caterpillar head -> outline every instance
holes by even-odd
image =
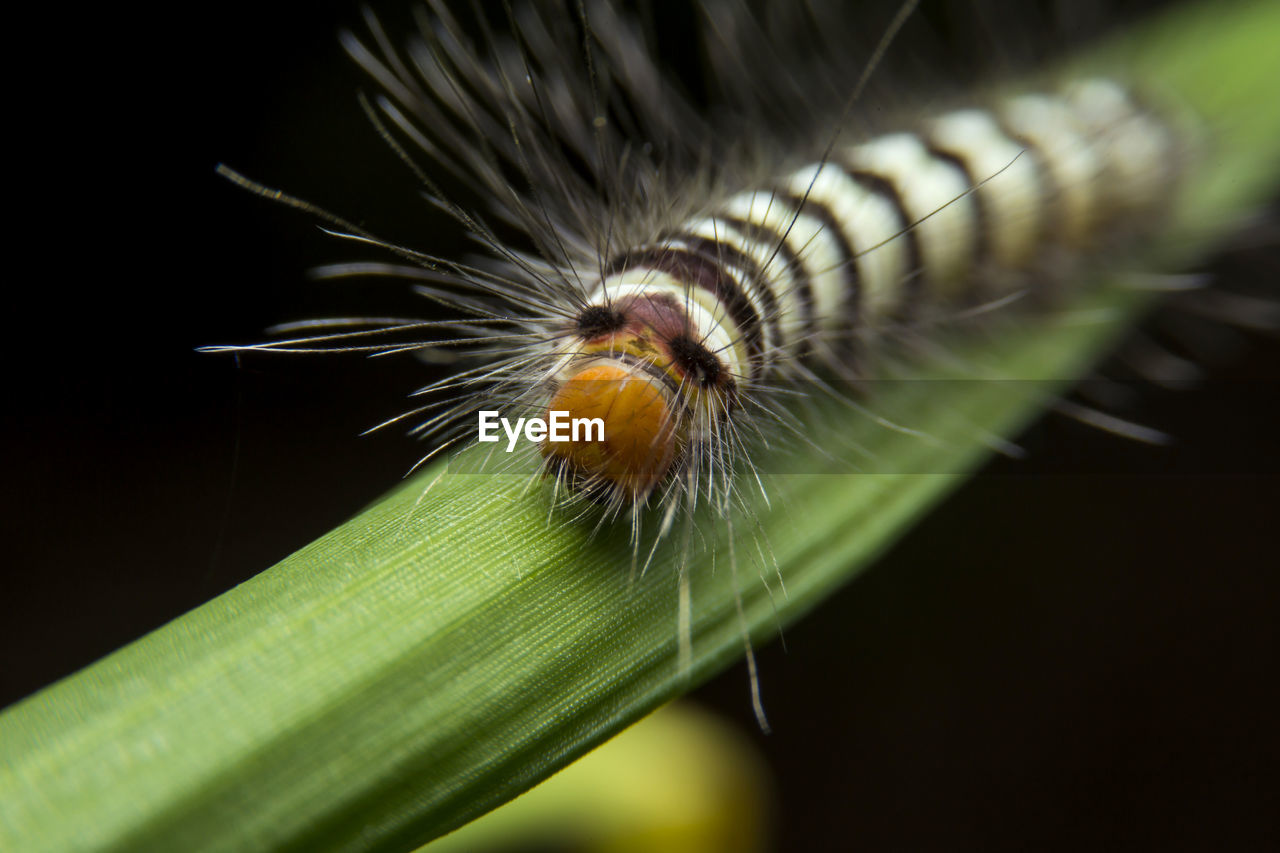
[[[670,389],[639,366],[617,358],[595,358],[580,363],[559,386],[548,406],[548,420],[561,411],[573,426],[569,441],[544,441],[540,447],[550,470],[568,477],[568,481],[591,496],[627,502],[643,501],[668,474],[680,448],[678,418],[673,410]]]
[[[641,502],[687,459],[693,437],[705,431],[705,422],[726,412],[734,396],[734,379],[719,357],[698,340],[686,302],[670,294],[635,294],[604,304],[590,305],[582,311],[577,324],[577,342],[560,371],[548,408],[548,422],[557,412],[570,422],[600,423],[603,433],[585,431],[572,435],[569,441],[545,441],[540,448],[550,470],[590,498],[620,504]]]

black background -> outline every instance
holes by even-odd
[[[340,53],[335,29],[359,23],[352,3],[221,4],[207,14],[101,10],[108,20],[79,19],[92,37],[49,58],[77,80],[72,88],[32,78],[17,96],[18,134],[41,191],[20,201],[27,221],[8,278],[12,309],[3,438],[7,566],[0,578],[0,703],[11,703],[226,590],[341,522],[395,483],[422,448],[392,432],[358,439],[361,430],[398,410],[404,393],[430,377],[413,359],[373,363],[357,358],[232,359],[195,353],[197,345],[257,340],[273,321],[414,305],[391,287],[308,282],[309,265],[352,258],[351,248],[321,235],[307,217],[252,197],[213,175],[219,161],[369,225],[389,239],[444,252],[457,243],[456,229],[424,210],[401,167],[371,131],[353,96],[366,82]],[[1278,343],[1251,335],[1220,351],[1203,391],[1143,395],[1134,416],[1179,438],[1174,449],[1149,448],[1051,417],[1024,438],[1028,461],[996,460],[936,511],[869,572],[787,633],[788,652],[775,644],[760,650],[763,690],[775,733],[755,738],[777,777],[779,848],[983,848],[994,846],[1260,849],[1280,843],[1280,708],[1273,682],[1280,667],[1275,531],[1280,495]],[[745,672],[736,667],[695,695],[752,731]],[[1237,252],[1213,268],[1225,280],[1274,282],[1278,255],[1266,248]]]

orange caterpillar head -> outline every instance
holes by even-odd
[[[567,366],[563,368],[548,408],[548,421],[552,412],[563,412],[570,421],[593,420],[603,424],[603,435],[581,432],[568,441],[545,441],[541,447],[548,469],[593,497],[612,503],[642,503],[685,457],[690,435],[701,415],[713,417],[732,401],[734,382],[717,357],[697,341],[685,307],[670,295],[645,294],[617,300],[610,306],[592,305],[583,311],[578,324],[578,343]]]
[[[570,441],[544,441],[540,447],[550,469],[567,473],[589,489],[635,501],[642,501],[666,476],[678,454],[677,420],[668,397],[672,393],[644,371],[617,359],[594,359],[565,379],[549,403],[548,412],[565,412],[571,421],[602,421],[603,430],[575,430]]]

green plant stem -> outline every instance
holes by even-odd
[[[665,701],[735,661],[742,652],[735,588],[753,639],[762,642],[863,568],[989,454],[981,432],[1011,436],[1042,408],[1041,396],[1082,375],[1147,306],[1148,297],[1119,288],[1089,288],[1070,308],[1107,313],[1092,325],[1068,321],[1077,311],[1052,312],[998,335],[956,344],[963,361],[1023,382],[904,382],[884,390],[873,402],[934,439],[929,442],[874,425],[831,402],[813,422],[817,446],[848,447],[855,438],[892,474],[778,475],[766,479],[771,509],[753,497],[758,523],[741,523],[735,537],[738,577],[726,561],[729,530],[718,522],[700,526],[719,561],[699,556],[693,570],[692,665],[686,673],[677,666],[678,536],[659,549],[645,575],[630,581],[631,552],[625,530],[591,536],[591,525],[549,515],[547,493],[524,476],[451,474],[438,467],[423,473],[347,523],[250,581],[0,714],[0,850],[407,849],[458,826],[531,786]],[[1089,61],[1104,70],[1119,61],[1139,79],[1171,89],[1209,120],[1210,145],[1170,229],[1165,255],[1180,262],[1200,252],[1275,185],[1280,112],[1275,103],[1280,4],[1261,2],[1190,9]],[[823,470],[823,458],[815,448],[798,447],[787,470]],[[786,586],[766,590],[775,559]],[[767,541],[770,555],[760,568],[758,541]],[[948,377],[922,368],[921,379]]]

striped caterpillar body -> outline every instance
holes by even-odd
[[[787,419],[773,391],[803,384],[799,392],[879,378],[877,362],[894,344],[960,316],[1054,289],[1084,267],[1091,253],[1131,249],[1159,220],[1184,163],[1184,139],[1117,82],[1091,77],[1044,93],[1008,96],[988,106],[940,109],[934,118],[854,143],[835,138],[798,168],[777,168],[712,148],[711,163],[690,129],[716,133],[649,60],[640,31],[608,4],[590,4],[576,28],[529,5],[513,13],[525,40],[510,44],[489,34],[486,53],[467,44],[450,12],[437,2],[403,58],[370,15],[371,46],[346,33],[343,46],[387,92],[368,112],[404,160],[413,161],[397,140],[405,138],[486,196],[499,224],[515,228],[536,251],[517,248],[474,213],[439,202],[491,249],[493,261],[469,266],[388,246],[426,269],[376,264],[346,266],[341,273],[396,274],[418,280],[427,296],[473,318],[446,328],[456,339],[363,347],[374,352],[449,344],[486,353],[482,365],[423,391],[450,389],[446,403],[421,406],[387,423],[423,416],[414,433],[471,444],[478,409],[601,423],[603,435],[540,444],[544,471],[560,484],[556,494],[604,505],[607,517],[628,516],[636,542],[647,506],[664,505],[659,531],[668,531],[677,512],[704,499],[726,514],[743,468],[752,466],[750,442]],[[277,350],[430,326],[406,325],[264,345]],[[596,38],[581,69],[565,62],[587,32]],[[444,196],[424,170],[413,167],[431,195]],[[855,109],[862,87],[848,83]],[[622,92],[596,89],[606,79]],[[696,172],[718,170],[709,182]]]
[[[633,571],[639,563],[642,521],[657,515],[653,555],[678,518],[693,519],[696,505],[709,505],[730,530],[742,511],[737,492],[753,479],[755,448],[781,430],[797,431],[792,413],[811,396],[881,378],[897,350],[967,317],[1042,310],[1090,268],[1138,253],[1161,224],[1193,159],[1191,135],[1170,111],[1150,106],[1121,80],[1094,76],[939,108],[922,119],[872,127],[845,120],[861,106],[862,82],[848,78],[849,101],[825,105],[811,128],[818,142],[781,157],[778,143],[799,135],[758,126],[764,141],[733,151],[738,128],[703,120],[648,56],[641,28],[623,20],[609,4],[587,4],[579,19],[546,16],[532,4],[511,13],[521,37],[504,40],[487,31],[484,50],[469,45],[443,3],[435,2],[403,56],[370,14],[367,41],[344,33],[343,46],[386,93],[364,106],[377,129],[421,181],[428,195],[489,250],[484,261],[454,261],[382,241],[356,225],[229,173],[250,188],[318,214],[347,238],[397,254],[408,264],[359,263],[330,268],[328,276],[376,275],[408,278],[421,294],[463,318],[415,321],[342,320],[300,326],[321,334],[236,349],[294,352],[331,348],[379,353],[452,349],[475,357],[473,365],[420,391],[444,396],[385,422],[417,421],[413,434],[442,440],[432,452],[475,441],[477,411],[496,409],[553,419],[556,412],[603,424],[603,435],[539,443],[534,477],[551,481],[549,504],[600,505],[599,524],[622,518],[630,524]],[[484,200],[493,223],[453,203],[409,152],[419,149]],[[679,655],[686,671],[691,652],[688,552],[680,561]],[[756,713],[763,724],[748,641]],[[586,63],[568,60],[586,43]]]
[[[731,459],[715,448],[735,431],[721,425],[744,407],[739,399],[816,364],[850,375],[859,353],[892,330],[982,299],[1002,299],[1051,274],[1038,266],[1051,246],[1083,250],[1121,227],[1126,216],[1153,220],[1176,174],[1176,142],[1164,124],[1135,106],[1120,85],[1093,78],[1076,83],[1060,95],[1022,95],[992,110],[969,109],[946,113],[917,133],[901,132],[835,151],[829,159],[793,172],[768,189],[743,192],[652,243],[624,251],[605,264],[603,278],[586,286],[589,296],[554,374],[550,410],[603,419],[605,440],[542,445],[552,470],[588,491],[604,492],[617,505],[641,500],[667,480],[697,480],[689,468],[707,456]]]

